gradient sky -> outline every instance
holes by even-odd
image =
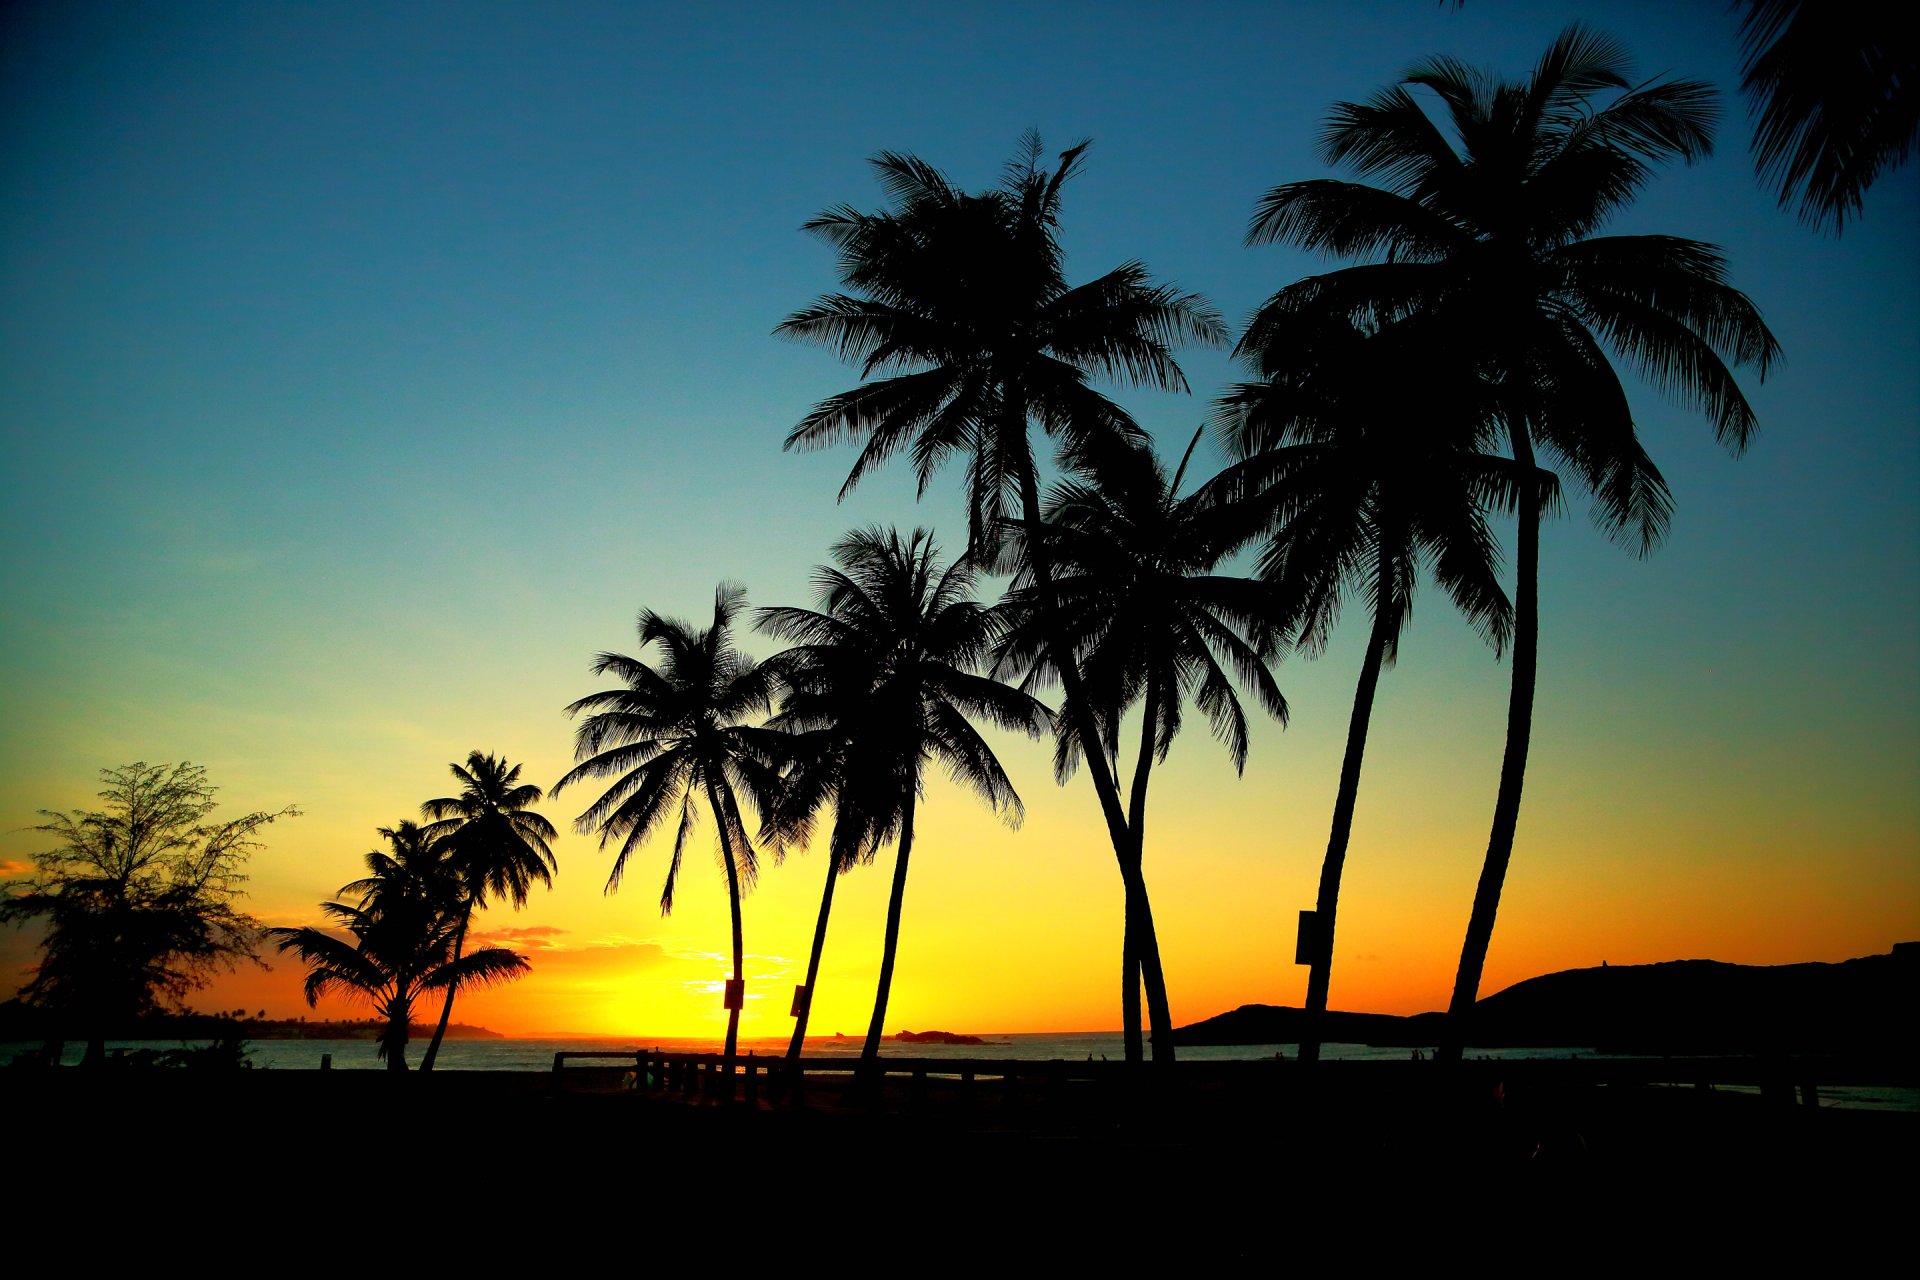
[[[98,768],[139,759],[204,762],[233,810],[300,805],[252,864],[251,909],[268,923],[309,922],[385,826],[450,786],[446,765],[474,748],[506,754],[549,785],[572,757],[563,705],[599,686],[585,668],[596,650],[633,650],[638,608],[702,619],[720,578],[746,583],[755,604],[809,604],[808,573],[847,527],[931,525],[948,548],[964,539],[956,471],[920,501],[897,463],[834,504],[851,453],[783,454],[783,434],[818,399],[857,381],[828,352],[771,338],[776,322],[834,284],[829,253],[797,228],[825,206],[882,204],[864,159],[882,148],[917,152],[969,187],[989,186],[1029,125],[1054,149],[1096,140],[1064,203],[1070,280],[1134,259],[1214,300],[1231,324],[1317,263],[1288,249],[1242,247],[1247,216],[1268,186],[1327,174],[1313,142],[1329,104],[1373,93],[1417,57],[1444,52],[1519,77],[1566,22],[1583,19],[1625,40],[1644,72],[1736,83],[1735,19],[1718,4],[1392,3],[1153,5],[21,4],[0,19],[0,586],[0,861],[39,849],[35,810],[90,804]],[[1540,689],[1521,829],[1482,992],[1552,969],[1698,956],[1753,963],[1846,959],[1920,935],[1920,209],[1913,166],[1879,184],[1843,240],[1806,232],[1752,179],[1743,107],[1727,93],[1717,156],[1663,176],[1614,230],[1674,233],[1720,243],[1786,351],[1775,377],[1749,388],[1762,428],[1746,457],[1730,460],[1702,420],[1641,389],[1635,412],[1679,506],[1667,546],[1639,561],[1598,535],[1578,505],[1545,533]],[[936,777],[923,804],[889,1029],[1060,1030],[1116,1027],[1121,891],[1088,784],[1054,785],[1044,747],[1008,741],[1004,758],[1028,805],[1017,833]],[[1244,779],[1195,717],[1154,783],[1147,859],[1176,1020],[1190,1022],[1245,1002],[1301,1003],[1306,971],[1291,964],[1294,911],[1312,903],[1363,633],[1351,625],[1321,659],[1281,667],[1294,725],[1259,725]],[[1343,896],[1332,1004],[1393,1013],[1444,1007],[1485,842],[1503,734],[1507,672],[1429,591],[1378,701]],[[690,862],[673,917],[656,912],[665,847],[644,854],[618,896],[602,896],[609,856],[566,827],[590,794],[544,807],[563,829],[556,890],[481,927],[528,950],[536,971],[514,988],[463,998],[459,1017],[510,1032],[718,1035],[727,938],[724,881],[707,861]],[[783,1035],[820,888],[819,858],[795,856],[747,899],[748,1035]],[[891,856],[841,882],[813,1030],[865,1028]],[[1234,372],[1223,352],[1187,353],[1193,396],[1117,394],[1165,446],[1177,450]],[[222,979],[200,1004],[305,1013],[292,969]],[[0,995],[17,986],[31,939],[0,934]]]

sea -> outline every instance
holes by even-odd
[[[719,1054],[720,1039],[678,1036],[553,1036],[546,1038],[463,1038],[442,1043],[436,1071],[553,1071],[553,1055],[646,1050],[684,1054]],[[981,1033],[981,1044],[915,1044],[889,1039],[881,1044],[881,1057],[944,1057],[948,1059],[1017,1059],[1021,1061],[1118,1061],[1125,1056],[1125,1042],[1118,1031]],[[247,1040],[246,1048],[251,1067],[268,1071],[314,1071],[324,1064],[334,1071],[379,1071],[386,1066],[371,1040]],[[1820,1090],[1821,1105],[1878,1111],[1920,1111],[1920,1089],[1895,1086],[1837,1086]],[[1269,1061],[1299,1057],[1299,1044],[1197,1044],[1179,1049],[1180,1061]],[[1324,1044],[1320,1054],[1330,1061],[1406,1061],[1412,1050],[1357,1044]],[[1506,1048],[1502,1050],[1474,1050],[1468,1055],[1493,1059],[1535,1059],[1541,1057],[1602,1057],[1593,1048]],[[807,1036],[807,1057],[859,1057],[861,1036]],[[176,1050],[201,1046],[193,1040],[108,1040],[108,1051]],[[778,1058],[787,1052],[787,1039],[741,1038],[739,1053]],[[40,1043],[0,1044],[0,1066],[19,1054],[38,1054]],[[78,1066],[86,1045],[67,1041],[61,1064]],[[407,1066],[418,1067],[427,1040],[422,1036],[407,1046]],[[1760,1092],[1723,1085],[1734,1092]]]
[[[719,1039],[659,1037],[564,1037],[556,1038],[465,1038],[444,1040],[435,1070],[535,1072],[552,1071],[556,1052],[629,1052],[642,1049],[676,1052],[720,1052]],[[1030,1061],[1120,1060],[1125,1056],[1121,1032],[1097,1032],[981,1034],[982,1043],[958,1045],[884,1041],[882,1057],[954,1060],[1015,1059]],[[245,1045],[255,1069],[313,1070],[326,1063],[335,1070],[377,1070],[385,1066],[372,1039],[249,1039]],[[1879,1110],[1920,1111],[1920,1088],[1852,1086],[1821,1088],[1822,1105]],[[1182,1046],[1177,1053],[1182,1061],[1253,1061],[1297,1058],[1298,1045],[1290,1044]],[[1497,1059],[1561,1059],[1603,1056],[1588,1047],[1473,1049],[1469,1057]],[[1406,1061],[1411,1049],[1328,1042],[1321,1051],[1325,1060]],[[809,1037],[804,1050],[809,1057],[857,1059],[863,1042],[860,1036]],[[783,1038],[741,1038],[737,1051],[761,1057],[782,1057],[789,1043]],[[108,1041],[108,1052],[176,1049],[205,1043],[176,1041]],[[19,1053],[38,1053],[40,1043],[0,1043],[0,1066]],[[84,1052],[83,1043],[67,1042],[62,1064],[77,1065]],[[417,1066],[426,1042],[423,1036],[408,1044],[408,1065]]]

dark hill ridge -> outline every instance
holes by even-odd
[[[1698,959],[1571,970],[1525,980],[1477,1002],[1468,1041],[1482,1047],[1587,1047],[1622,1053],[1699,1053],[1796,1051],[1915,1052],[1920,1046],[1920,944],[1903,943],[1889,954],[1834,962],[1757,967]],[[1302,1009],[1249,1005],[1175,1031],[1176,1044],[1297,1043],[1305,1023]],[[1382,1046],[1422,1046],[1438,1043],[1442,1014],[1427,1013],[1406,1017],[1329,1011],[1326,1040]]]

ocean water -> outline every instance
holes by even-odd
[[[476,1071],[551,1071],[555,1052],[658,1050],[686,1052],[719,1052],[723,1045],[719,1039],[659,1037],[621,1038],[578,1037],[537,1039],[450,1039],[443,1042],[436,1068]],[[1123,1060],[1125,1043],[1120,1032],[985,1034],[980,1045],[913,1044],[887,1039],[881,1056],[900,1058],[1062,1060]],[[323,1055],[331,1055],[332,1069],[383,1069],[372,1039],[253,1039],[246,1042],[255,1068],[318,1069]],[[1297,1044],[1181,1047],[1178,1058],[1193,1061],[1245,1061],[1297,1056]],[[1367,1060],[1406,1060],[1411,1050],[1330,1043],[1322,1049],[1328,1059]],[[862,1046],[862,1037],[809,1037],[804,1052],[810,1057],[858,1057]],[[763,1057],[783,1057],[789,1041],[783,1038],[742,1038],[738,1052]],[[1504,1058],[1560,1058],[1591,1053],[1584,1049],[1508,1049],[1484,1051],[1485,1055]],[[108,1050],[175,1049],[190,1041],[108,1041]],[[406,1054],[409,1066],[417,1066],[426,1043],[425,1037],[410,1041]],[[37,1050],[38,1044],[0,1044],[0,1064],[17,1052]],[[83,1043],[68,1042],[62,1063],[76,1066],[84,1052]]]
[[[659,1037],[623,1038],[451,1039],[444,1042],[435,1069],[471,1071],[550,1072],[556,1052],[630,1051],[638,1049],[689,1052],[720,1052],[718,1039]],[[882,1057],[961,1060],[1010,1059],[1045,1061],[1122,1060],[1125,1046],[1120,1032],[984,1034],[980,1045],[911,1044],[888,1039],[882,1048]],[[333,1070],[383,1070],[373,1039],[248,1040],[251,1065],[261,1069],[315,1070],[329,1054]],[[1879,1110],[1920,1111],[1920,1088],[1850,1086],[1821,1089],[1822,1105]],[[1184,1061],[1255,1061],[1297,1057],[1297,1044],[1182,1046],[1178,1057]],[[1557,1059],[1598,1056],[1590,1047],[1473,1049],[1468,1056],[1501,1059]],[[1327,1060],[1408,1060],[1411,1050],[1329,1042],[1322,1053]],[[805,1050],[808,1057],[859,1057],[861,1037],[809,1037]],[[763,1057],[782,1057],[788,1047],[786,1038],[742,1038],[738,1052]],[[109,1050],[176,1049],[193,1041],[108,1041]],[[39,1043],[0,1043],[0,1066],[19,1053],[38,1051]],[[68,1042],[61,1061],[76,1066],[84,1052],[82,1043]],[[424,1036],[408,1044],[407,1063],[416,1068],[426,1043]]]

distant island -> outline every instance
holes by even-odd
[[[988,1042],[976,1036],[937,1030],[921,1032],[903,1031],[886,1038],[907,1043],[922,1043],[952,1045],[981,1045]]]
[[[1525,980],[1477,1002],[1466,1036],[1471,1045],[1486,1047],[1579,1047],[1606,1053],[1657,1054],[1781,1052],[1889,1052],[1914,1055],[1920,1044],[1912,1011],[1920,1005],[1920,943],[1900,943],[1888,954],[1833,962],[1754,967],[1701,959],[1576,969]],[[1176,1045],[1232,1045],[1298,1043],[1305,1029],[1304,1010],[1256,1003],[1175,1030]],[[1389,1048],[1438,1045],[1444,1015],[1435,1011],[1405,1017],[1328,1010],[1322,1039]]]

